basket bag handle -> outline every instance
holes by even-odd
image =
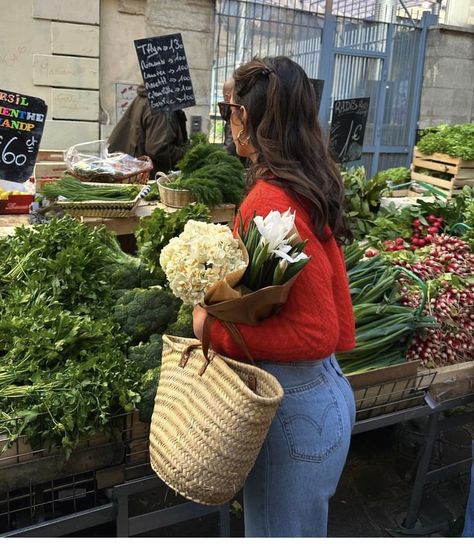
[[[197,375],[202,376],[206,370],[208,366],[212,361],[214,355],[213,353],[209,354],[210,346],[210,329],[213,321],[217,319],[212,316],[208,315],[203,326],[203,336],[201,344],[193,344],[188,346],[181,354],[179,366],[183,368],[185,367],[193,350],[197,349],[201,347],[205,360],[205,362]],[[247,347],[238,329],[235,324],[227,321],[219,320],[227,329],[233,339],[244,353],[249,364],[255,364],[254,360]],[[257,386],[256,376],[247,376],[247,385],[252,391],[256,392]]]

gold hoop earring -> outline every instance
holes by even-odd
[[[250,136],[248,134],[245,140],[242,139],[242,136],[244,132],[244,131],[243,127],[239,132],[237,138],[238,143],[242,146],[244,146],[248,145],[250,140]]]

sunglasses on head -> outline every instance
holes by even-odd
[[[232,103],[230,102],[218,102],[219,111],[222,118],[225,122],[229,122],[231,117],[232,107],[236,107],[240,109],[241,105]]]

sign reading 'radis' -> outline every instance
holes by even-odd
[[[134,41],[148,99],[153,111],[173,111],[195,105],[195,99],[181,33],[137,40]]]
[[[0,89],[0,179],[16,182],[24,182],[30,177],[33,171],[46,118],[47,106],[44,101],[38,98]]]
[[[342,163],[359,160],[362,155],[362,149],[369,108],[370,98],[361,98],[338,100],[334,101],[333,108],[330,135],[330,140],[331,148],[337,161]]]

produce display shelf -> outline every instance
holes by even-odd
[[[172,506],[165,505],[159,509],[136,516],[130,516],[129,499],[135,495],[152,490],[161,490],[164,497],[168,497],[168,488],[153,472],[149,463],[148,445],[149,425],[139,420],[138,411],[117,416],[113,426],[120,428],[119,437],[101,436],[85,441],[79,455],[73,453],[71,463],[65,465],[63,456],[58,457],[43,449],[32,451],[21,436],[0,460],[0,482],[10,482],[9,488],[3,485],[0,494],[0,537],[25,536],[59,536],[111,522],[116,524],[117,536],[129,536],[212,513],[219,513],[221,536],[229,536],[229,505],[215,507],[199,505],[180,497],[173,497]],[[113,460],[97,456],[94,447],[98,439],[117,452],[117,458]],[[24,480],[17,480],[16,474],[25,474]],[[89,470],[82,470],[89,463]],[[33,473],[29,470],[33,465],[35,469]]]

